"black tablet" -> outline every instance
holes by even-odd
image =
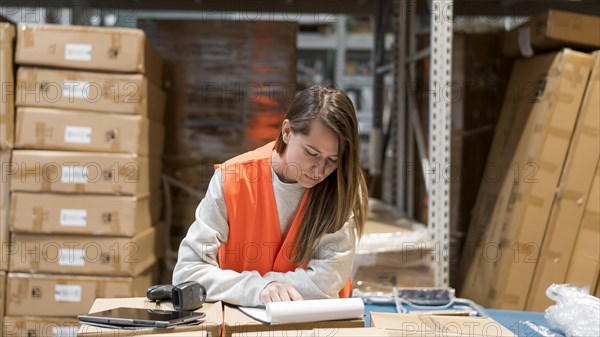
[[[195,322],[205,317],[204,313],[188,311],[177,311],[157,309],[152,309],[130,308],[119,307],[119,308],[112,309],[89,314],[79,315],[78,320],[82,323],[95,323],[106,324],[115,326],[134,327],[146,327],[165,328],[190,322]]]

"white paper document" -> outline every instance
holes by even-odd
[[[265,323],[276,324],[311,322],[350,319],[362,319],[364,314],[364,304],[361,298],[346,298],[342,299],[332,299],[279,302],[267,303],[266,308],[254,307],[239,307],[239,309],[247,315],[257,320]]]

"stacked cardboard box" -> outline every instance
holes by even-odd
[[[502,50],[505,55],[512,56],[520,56],[529,57],[537,53],[561,48],[568,46],[582,51],[599,49],[600,45],[600,17],[596,16],[557,10],[550,10],[532,17],[526,22],[513,29],[506,34],[503,45]]]
[[[14,140],[14,97],[13,93],[14,87],[14,64],[13,60],[14,50],[15,26],[0,17],[0,130],[0,243],[0,328],[2,327],[4,314],[4,287],[6,279],[6,272],[8,269],[8,260],[5,253],[9,243],[8,211],[10,198],[8,170],[10,166],[11,157]]]
[[[536,16],[505,35],[503,51],[510,56],[541,54],[530,59],[519,59],[515,64],[486,166],[486,170],[475,205],[461,261],[463,296],[477,299],[482,304],[504,308],[542,311],[551,304],[544,292],[551,283],[575,282],[589,285],[592,293],[597,282],[600,239],[598,235],[599,219],[590,203],[594,201],[593,182],[598,161],[599,145],[599,129],[598,52],[591,55],[560,48],[570,47],[585,50],[600,48],[600,17],[560,11],[552,10]]]
[[[158,255],[156,240],[160,229],[154,226],[160,215],[160,163],[164,138],[162,125],[165,97],[160,88],[162,63],[143,33],[135,29],[116,29],[47,25],[20,25],[17,36],[16,63],[21,65],[17,72],[15,149],[11,166],[11,201],[9,221],[12,241],[7,252],[10,260],[7,278],[5,331],[23,332],[40,325],[27,326],[19,323],[25,314],[40,319],[38,323],[73,332],[74,326],[65,320],[86,312],[97,297],[127,297],[143,295],[147,287],[155,282]]]
[[[460,263],[460,285],[463,286],[468,271],[471,267],[479,246],[486,244],[483,238],[490,225],[493,207],[497,202],[502,185],[506,179],[517,179],[524,174],[533,175],[535,167],[522,162],[518,163],[512,160],[534,103],[537,102],[536,91],[542,91],[546,86],[546,80],[543,72],[548,70],[548,64],[540,61],[533,62],[522,59],[519,66],[515,66],[511,80],[512,85],[507,91],[500,118],[499,118],[485,169],[468,228]],[[506,34],[503,43],[503,50],[506,55],[512,56],[540,54],[566,47],[581,49],[600,49],[600,17],[554,10],[550,10],[534,17]],[[569,107],[571,111],[578,108],[577,101]],[[521,171],[529,168],[528,172]]]
[[[14,141],[14,64],[13,59],[14,49],[15,27],[12,23],[0,21],[0,82],[1,86],[0,91],[1,95],[0,100],[0,166],[1,173],[0,180],[0,243],[2,246],[0,253],[2,258],[0,261],[0,271],[6,271],[8,266],[7,260],[5,259],[4,250],[9,242],[7,217],[10,196],[9,193],[9,178],[8,173]]]
[[[598,105],[597,75],[590,76],[598,71],[597,56],[565,49],[561,51],[519,60],[515,64],[488,163],[495,165],[500,170],[497,179],[482,184],[487,190],[480,189],[481,199],[474,212],[474,219],[483,236],[479,245],[475,247],[462,289],[462,295],[488,307],[519,310],[544,310],[550,304],[543,300],[543,293],[550,283],[563,283],[569,278],[565,276],[571,262],[571,255],[586,203],[593,200],[589,195],[598,161],[599,146]],[[588,283],[594,290],[598,272],[597,258],[593,277],[581,278],[577,281]],[[594,224],[583,225],[590,233],[597,230],[598,217],[588,217]],[[597,239],[592,241],[585,250],[598,252]]]
[[[600,220],[599,216],[600,196],[598,163],[600,162],[600,53],[596,52],[594,66],[579,113],[578,121],[572,137],[570,146],[552,206],[539,256],[527,300],[526,310],[541,311],[554,303],[545,294],[548,287],[554,283],[570,283],[589,286],[592,294],[600,272]]]

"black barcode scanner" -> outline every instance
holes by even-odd
[[[192,311],[201,308],[206,299],[206,290],[200,283],[193,281],[189,281],[176,285],[155,285],[148,288],[146,294],[148,299],[152,301],[160,301],[171,300],[175,310],[182,311]]]

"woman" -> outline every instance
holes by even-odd
[[[218,301],[247,306],[259,306],[271,302],[310,299],[349,297],[351,288],[350,276],[357,239],[362,233],[365,220],[368,196],[364,176],[359,163],[359,137],[355,110],[350,100],[342,91],[314,85],[298,94],[289,108],[276,141],[232,159],[217,167],[205,197],[196,210],[196,219],[181,244],[173,276],[173,285],[192,280],[201,283],[206,288],[209,301]]]

